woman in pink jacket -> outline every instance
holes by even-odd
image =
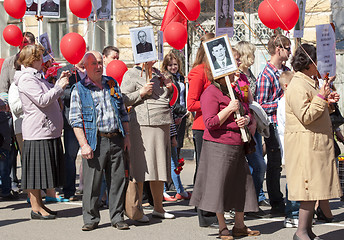
[[[42,202],[41,195],[41,189],[50,189],[61,185],[63,178],[63,150],[60,138],[63,126],[63,120],[60,106],[58,100],[68,83],[69,73],[63,72],[54,87],[44,79],[40,72],[42,65],[42,56],[44,49],[40,44],[25,46],[18,57],[18,64],[22,65],[21,70],[16,72],[14,78],[14,82],[18,86],[19,96],[21,100],[24,114],[22,125],[22,134],[24,140],[22,158],[22,188],[27,190],[30,197],[31,209],[31,219],[55,219],[57,212],[49,210]]]

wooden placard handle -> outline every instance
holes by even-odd
[[[228,76],[229,75],[225,76],[225,79],[227,87],[229,91],[230,98],[234,100],[235,98],[236,100],[235,96],[234,91],[230,82],[230,80]],[[240,129],[241,135],[241,139],[242,137],[243,142],[248,142],[249,140],[247,136],[247,134],[244,127],[241,127]],[[241,117],[241,115],[238,109],[236,112],[236,114],[237,118]]]
[[[149,66],[148,63],[144,63],[145,69],[146,81],[147,83],[151,81],[150,80],[152,79],[152,66]]]

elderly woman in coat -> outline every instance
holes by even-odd
[[[133,106],[129,113],[130,117],[129,127],[132,134],[130,138],[132,148],[129,153],[130,159],[130,174],[136,181],[139,187],[140,203],[142,199],[143,182],[149,181],[154,203],[154,210],[151,216],[166,219],[171,219],[176,217],[172,214],[165,212],[162,206],[164,182],[170,181],[171,175],[171,160],[170,125],[172,122],[172,117],[169,103],[173,90],[171,79],[166,79],[157,69],[153,68],[155,61],[146,63],[148,65],[147,69],[152,69],[152,76],[147,83],[146,76],[150,74],[137,65],[127,71],[123,77],[121,89],[126,106]],[[140,222],[149,222],[148,217],[144,215]]]
[[[292,64],[295,74],[286,92],[286,104],[285,149],[285,161],[289,199],[301,202],[299,216],[299,223],[298,228],[292,239],[299,240],[320,239],[312,231],[312,221],[315,203],[318,200],[325,200],[342,196],[339,180],[337,173],[334,152],[333,132],[332,131],[328,104],[338,101],[339,96],[336,92],[331,92],[328,82],[325,82],[319,91],[318,81],[313,79],[312,76],[317,76],[316,57],[316,48],[308,44],[302,44],[296,51],[295,55],[292,60]]]

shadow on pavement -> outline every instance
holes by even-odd
[[[7,225],[16,224],[22,222],[28,221],[32,220],[30,218],[27,218],[23,219],[17,219],[1,220],[0,223],[0,227],[9,226]]]
[[[327,233],[322,235],[319,235],[320,238],[325,239],[330,239],[328,240],[333,239],[333,240],[336,239],[343,239],[344,233],[344,229],[339,229],[341,230],[337,230],[330,232]]]

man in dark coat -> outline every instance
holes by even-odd
[[[137,53],[138,54],[147,52],[152,51],[153,51],[152,44],[146,41],[147,36],[145,31],[142,30],[138,32],[138,38],[140,42],[140,43],[136,45]]]

